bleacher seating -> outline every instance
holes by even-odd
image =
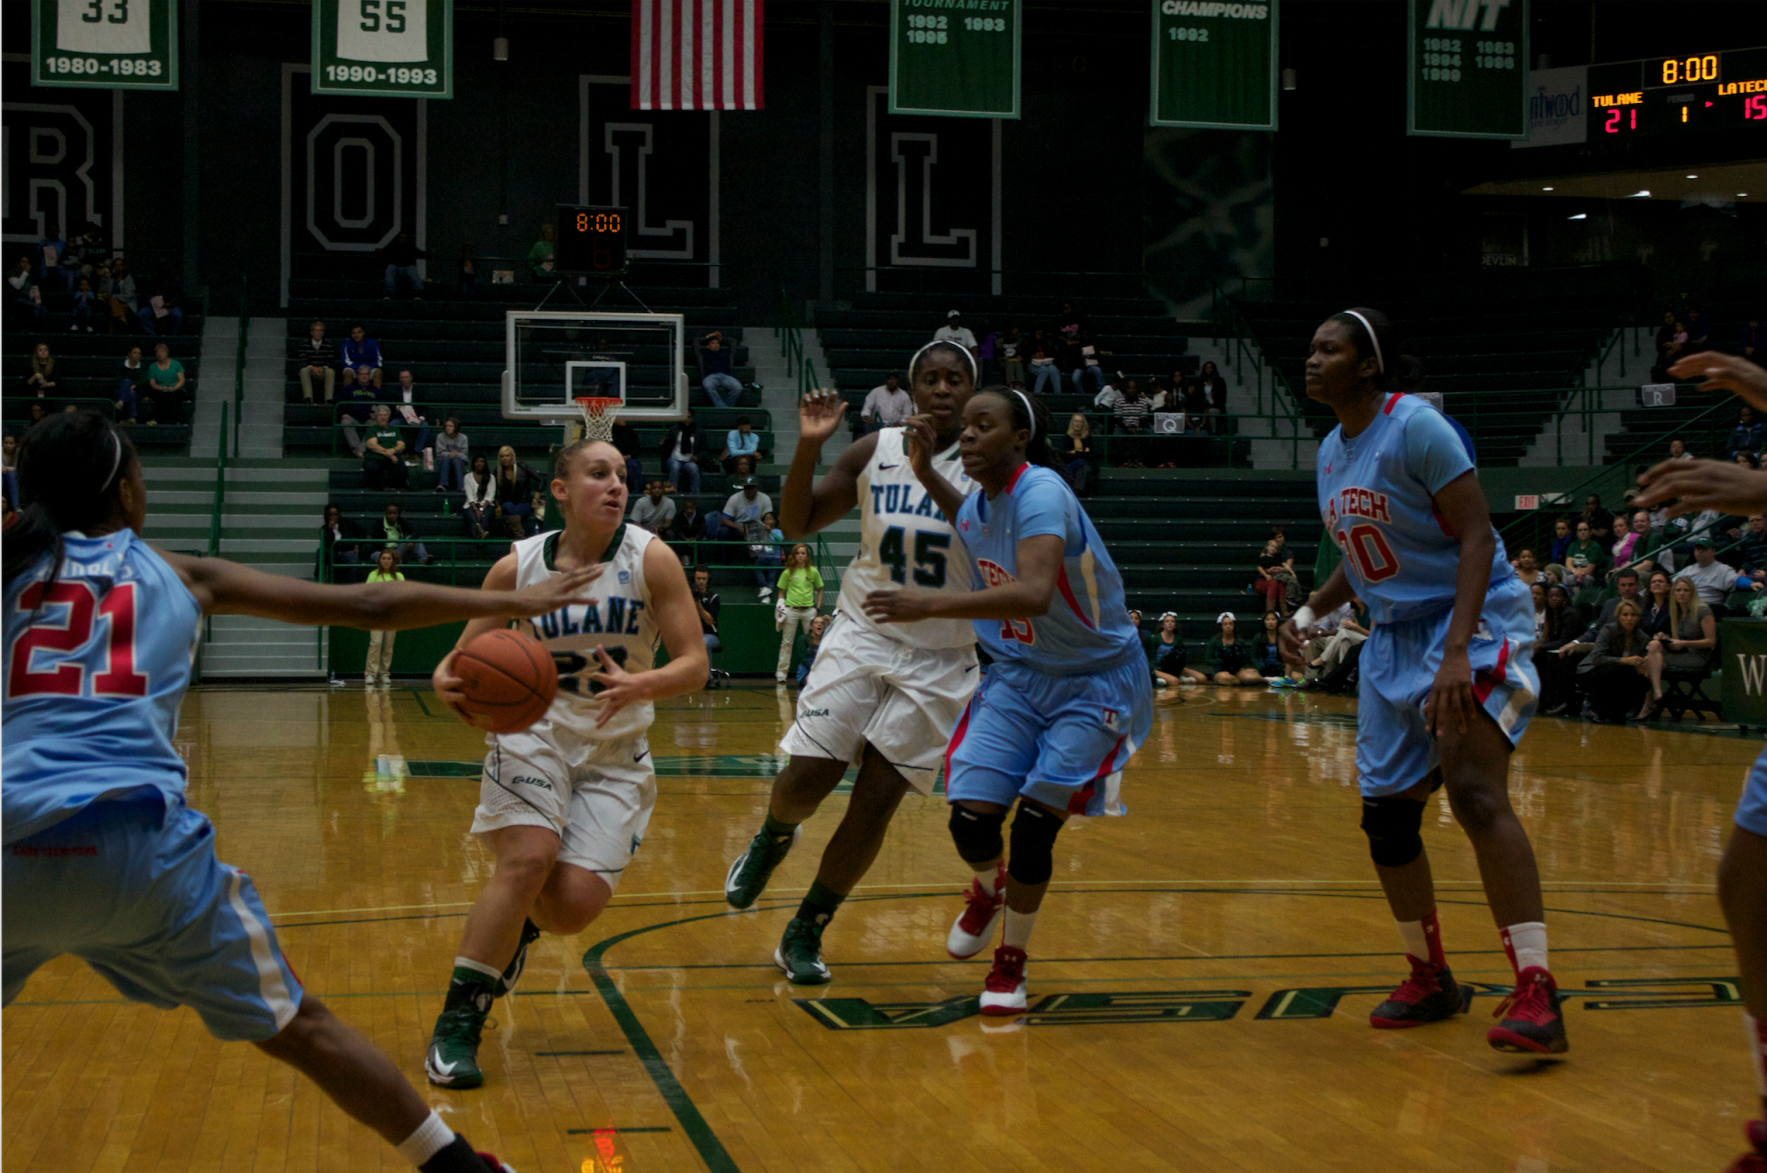
[[[195,397],[204,393],[201,376],[202,313],[187,307],[180,334],[165,336],[71,332],[71,315],[55,311],[36,318],[8,306],[4,320],[4,337],[0,341],[0,372],[5,382],[4,396],[0,396],[0,419],[8,430],[22,430],[29,422],[31,395],[24,389],[36,343],[47,342],[55,359],[56,392],[43,401],[52,411],[70,401],[98,401],[110,405],[118,371],[131,346],[141,346],[144,363],[152,363],[155,343],[166,342],[171,356],[183,365],[187,380],[186,415],[182,421],[132,425],[129,434],[137,449],[155,451],[184,451],[189,446]],[[114,411],[98,402],[80,403],[113,415]],[[59,297],[51,294],[49,305],[58,305]]]

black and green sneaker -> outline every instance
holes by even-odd
[[[425,1061],[426,1074],[431,1084],[460,1090],[482,1086],[483,1074],[476,1061],[482,1030],[487,1019],[492,999],[490,984],[457,985],[450,988],[448,1002],[436,1022]]]
[[[789,923],[775,952],[775,961],[785,974],[789,982],[796,985],[820,985],[831,981],[831,972],[821,959],[820,948],[823,926],[795,916]]]
[[[740,910],[749,908],[764,891],[774,871],[798,840],[802,828],[795,827],[787,834],[772,834],[764,827],[751,841],[748,847],[730,866],[726,880],[726,900],[731,907]]]
[[[525,919],[516,953],[495,984],[493,991],[494,997],[501,997],[511,993],[519,981],[524,971],[526,954],[529,946],[541,937],[541,930],[529,919]]]

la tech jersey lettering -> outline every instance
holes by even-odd
[[[632,525],[616,530],[602,559],[608,566],[584,591],[590,602],[571,605],[527,621],[533,633],[553,657],[559,672],[559,691],[542,722],[568,726],[580,740],[612,740],[644,732],[654,720],[653,703],[630,704],[599,729],[594,723],[600,709],[597,686],[588,675],[601,669],[593,653],[598,645],[629,673],[651,669],[659,636],[643,571],[644,552],[655,536]],[[561,531],[553,531],[513,543],[517,559],[517,589],[535,585],[555,575],[555,558]],[[529,732],[541,733],[540,724]]]
[[[859,551],[843,575],[838,608],[845,618],[895,640],[926,648],[956,648],[973,646],[975,635],[970,621],[963,619],[930,619],[904,624],[878,624],[865,615],[862,605],[866,596],[874,590],[899,590],[918,595],[962,594],[971,591],[973,569],[968,552],[908,464],[901,427],[880,430],[873,455],[856,481],[861,512],[861,541]],[[963,470],[955,444],[933,458],[933,468],[961,494],[970,495],[977,487]]]
[[[1321,444],[1317,467],[1318,501],[1327,532],[1343,552],[1345,571],[1356,594],[1369,605],[1374,622],[1387,623],[1428,616],[1452,607],[1462,546],[1436,507],[1435,494],[1455,479],[1476,470],[1471,440],[1459,425],[1416,396],[1391,394],[1366,430],[1346,441],[1340,424]],[[1501,538],[1497,536],[1490,586],[1513,576]]]

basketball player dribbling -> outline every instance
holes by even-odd
[[[559,692],[543,717],[524,732],[490,736],[472,832],[483,836],[496,858],[496,870],[469,912],[445,999],[424,1063],[430,1083],[451,1088],[477,1088],[485,1078],[476,1057],[492,999],[511,992],[522,973],[528,948],[544,931],[565,935],[580,932],[604,910],[643,839],[656,799],[655,773],[647,739],[656,700],[697,692],[706,683],[708,659],[695,607],[679,559],[660,539],[623,519],[628,497],[625,458],[609,441],[584,438],[558,451],[550,491],[564,518],[564,528],[520,540],[486,575],[485,591],[533,587],[562,574],[592,573],[581,601],[534,618],[531,629],[559,665]],[[503,622],[494,618],[471,622],[432,675],[437,694],[470,725],[453,664],[460,648]],[[659,638],[671,657],[667,666],[652,667]]]
[[[1750,770],[1733,819],[1735,826],[1719,867],[1719,898],[1733,941],[1738,962],[1749,1054],[1763,1113],[1746,1127],[1751,1150],[1736,1160],[1729,1173],[1767,1173],[1767,751],[1763,751]],[[1670,516],[1693,514],[1708,509],[1744,515],[1767,510],[1767,473],[1723,460],[1668,460],[1646,471],[1638,478],[1643,488],[1635,502],[1639,509],[1665,505]],[[1677,361],[1668,372],[1678,380],[1703,379],[1699,390],[1732,390],[1760,412],[1767,412],[1767,371],[1740,356],[1703,352]]]
[[[1381,312],[1360,307],[1332,315],[1317,328],[1305,369],[1306,393],[1335,410],[1340,425],[1322,442],[1317,459],[1318,500],[1327,531],[1343,551],[1343,562],[1279,631],[1284,657],[1300,664],[1299,631],[1356,595],[1369,605],[1375,626],[1360,655],[1356,763],[1372,859],[1406,947],[1412,974],[1370,1016],[1375,1028],[1407,1028],[1450,1017],[1465,1007],[1465,996],[1449,970],[1440,938],[1432,876],[1421,834],[1425,800],[1440,786],[1473,845],[1487,898],[1515,973],[1514,991],[1499,1006],[1487,1039],[1499,1051],[1562,1053],[1568,1044],[1548,955],[1540,882],[1531,842],[1508,802],[1509,755],[1529,724],[1540,688],[1530,655],[1535,638],[1531,596],[1512,568],[1492,524],[1467,433],[1426,402],[1396,389],[1421,377],[1421,364],[1403,353],[1398,331]]]
[[[268,575],[218,559],[160,553],[137,536],[146,518],[146,490],[131,442],[95,411],[56,413],[27,431],[17,451],[22,510],[5,540],[4,813],[4,1002],[10,1005],[32,972],[61,953],[79,956],[129,1000],[161,1008],[191,1006],[215,1038],[248,1041],[309,1077],[347,1114],[379,1134],[413,1165],[430,1173],[485,1173],[507,1167],[467,1146],[376,1048],[305,991],[287,962],[251,878],[216,858],[214,827],[185,803],[187,770],[172,741],[206,614],[246,614],[300,624],[398,631],[461,619],[491,622],[551,613],[582,598],[592,575],[586,569],[520,590],[470,591],[412,582],[333,586]]]
[[[908,624],[881,625],[863,613],[863,600],[870,591],[894,587],[917,597],[963,594],[971,590],[971,565],[950,521],[916,479],[904,446],[904,428],[887,428],[862,438],[839,457],[831,472],[811,488],[822,445],[838,428],[847,405],[831,392],[807,395],[800,407],[800,437],[781,498],[780,523],[788,538],[802,539],[861,507],[861,548],[842,577],[840,599],[801,694],[794,723],[780,744],[791,760],[775,780],[764,823],[726,874],[726,900],[737,910],[751,907],[799,835],[799,829],[841,780],[848,763],[857,760],[860,768],[846,812],[823,854],[816,879],[782,936],[774,960],[794,984],[825,984],[831,977],[820,950],[824,930],[838,907],[872,865],[898,804],[910,788],[929,795],[953,728],[977,681],[972,625],[962,619],[930,619]],[[909,366],[911,393],[935,437],[934,467],[963,493],[971,487],[955,449],[963,410],[975,386],[975,364],[967,349],[937,341],[917,351]]]

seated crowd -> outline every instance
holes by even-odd
[[[1651,370],[1653,382],[1669,382],[1668,368],[1682,358],[1705,351],[1712,350],[1742,355],[1759,365],[1767,366],[1767,330],[1758,311],[1749,315],[1746,324],[1739,327],[1726,327],[1712,323],[1703,309],[1690,308],[1680,314],[1671,309],[1664,311],[1654,339],[1655,360]]]

